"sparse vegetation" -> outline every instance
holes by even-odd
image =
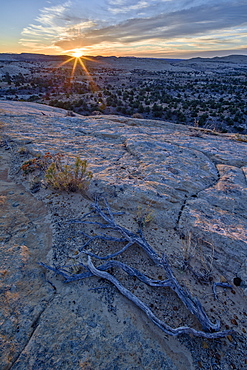
[[[44,62],[43,69],[30,65],[32,75],[5,75],[0,82],[0,95],[10,100],[34,101],[65,109],[70,112],[68,116],[73,116],[74,112],[85,115],[110,114],[139,118],[165,120],[170,122],[207,128],[221,132],[229,132],[247,134],[247,113],[246,106],[247,98],[246,89],[247,83],[246,64],[235,65],[234,69],[228,67],[228,63],[224,64],[224,73],[221,73],[221,67],[213,68],[210,64],[200,63],[185,66],[182,61],[182,70],[174,70],[181,65],[173,62],[173,70],[150,71],[138,68],[133,70],[129,65],[130,74],[126,74],[126,69],[116,69],[89,61],[84,61],[92,78],[89,82],[88,76],[78,67],[74,72],[74,79],[71,81],[71,72],[73,68],[73,63],[69,63],[55,70],[52,66]]]
[[[6,196],[1,195],[0,198],[0,205],[3,205],[6,201]]]
[[[247,135],[245,135],[235,134],[235,140],[242,142],[247,142]]]
[[[150,207],[143,209],[140,205],[137,210],[136,218],[135,219],[137,222],[140,228],[143,228],[150,224],[153,220],[153,210],[150,211]]]
[[[23,163],[21,167],[25,175],[39,171],[39,175],[33,178],[38,178],[43,173],[46,184],[56,190],[71,192],[80,192],[86,194],[88,188],[91,180],[93,176],[91,171],[88,171],[87,166],[87,161],[79,158],[81,157],[76,157],[74,164],[68,164],[65,160],[64,155],[60,153],[54,154],[47,152],[45,155],[36,157],[28,160]],[[37,181],[32,180],[31,186],[35,185],[34,186],[36,190]],[[38,182],[40,182],[40,178]]]
[[[38,171],[36,170],[43,171],[48,167],[50,160],[53,160],[51,159],[57,155],[52,156],[48,151],[44,156],[37,155],[35,158],[30,159],[26,161],[22,164],[21,168],[26,175],[33,172]],[[24,153],[20,152],[18,153],[22,154]]]
[[[47,169],[45,177],[47,184],[54,188],[54,189],[59,190],[70,192],[80,192],[85,193],[87,190],[90,182],[92,178],[92,172],[87,170],[87,160],[82,160],[77,156],[74,165],[62,164],[62,156],[57,156]]]
[[[142,119],[143,118],[142,114],[138,113],[135,113],[131,116],[134,118]]]
[[[29,153],[28,149],[25,147],[21,147],[18,151],[19,154],[21,155],[25,155]]]

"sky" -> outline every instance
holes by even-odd
[[[70,0],[66,1],[56,0],[2,0],[0,19],[0,53],[23,53],[62,54],[73,55],[77,51],[83,55],[154,57],[155,58],[189,58],[198,56],[205,57],[223,56],[233,54],[247,55],[247,0],[102,0]]]

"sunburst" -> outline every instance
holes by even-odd
[[[81,50],[80,49],[76,49],[71,53],[73,57],[78,58],[82,57],[83,54]]]
[[[70,77],[70,84],[73,82],[76,68],[78,64],[80,65],[87,77],[94,87],[95,89],[96,87],[96,85],[86,66],[84,62],[84,60],[88,60],[93,62],[97,62],[96,61],[88,57],[82,56],[83,55],[81,51],[78,49],[74,49],[73,53],[72,51],[71,54],[71,58],[59,64],[58,68],[64,65],[73,61],[74,61]]]

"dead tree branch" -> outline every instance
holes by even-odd
[[[214,283],[212,288],[213,290],[213,292],[215,300],[218,299],[218,296],[216,292],[216,288],[217,286],[225,288],[229,288],[232,289],[232,285],[231,285],[227,283],[221,282],[217,282],[219,283]]]
[[[194,334],[192,335],[210,339],[223,337],[230,333],[227,331],[217,332],[211,333],[207,333],[202,331],[198,331],[192,328],[184,326],[183,327],[179,327],[175,329],[165,323],[157,317],[154,314],[147,305],[146,305],[138,298],[121,284],[116,278],[107,272],[101,271],[94,266],[91,260],[90,256],[88,256],[88,267],[91,272],[96,276],[100,277],[109,281],[116,286],[117,289],[126,297],[131,301],[145,313],[151,321],[167,334],[172,336],[176,336],[180,334]]]
[[[89,213],[83,219],[68,221],[71,223],[77,223],[94,225],[101,229],[105,229],[110,230],[121,235],[121,237],[113,237],[105,234],[101,234],[94,236],[90,236],[83,232],[82,234],[88,239],[79,249],[79,253],[73,257],[79,259],[82,254],[88,254],[88,260],[87,266],[79,261],[78,265],[85,269],[84,273],[73,274],[64,268],[51,267],[43,264],[41,265],[61,275],[65,278],[65,282],[69,282],[84,279],[94,275],[106,279],[115,285],[119,291],[144,311],[151,320],[166,333],[170,335],[175,335],[187,333],[206,338],[219,338],[227,335],[233,331],[220,331],[220,322],[212,323],[197,297],[192,297],[191,293],[180,285],[175,276],[170,266],[166,255],[160,256],[150,245],[144,237],[141,228],[136,234],[118,224],[115,220],[114,215],[109,206],[106,200],[104,200],[104,207],[101,207],[97,198],[93,205],[94,213]],[[172,289],[187,308],[198,320],[202,326],[203,331],[198,331],[189,327],[181,327],[174,329],[157,318],[151,310],[131,292],[124,287],[113,275],[106,271],[113,267],[120,268],[130,276],[134,276],[147,285],[154,287],[168,287]],[[119,255],[134,244],[138,245],[149,257],[156,266],[160,267],[165,271],[167,279],[162,281],[151,279],[143,274],[139,271],[121,262],[115,260],[111,260],[96,268],[91,261],[91,257],[101,260],[108,260]],[[124,247],[113,253],[102,257],[85,249],[90,243],[97,239],[103,241],[108,241],[108,240],[125,243]],[[95,221],[88,221],[94,217],[100,217],[103,222]]]

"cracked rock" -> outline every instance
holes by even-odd
[[[0,348],[1,364],[4,370],[91,369],[165,369],[176,370],[201,369],[200,364],[211,364],[212,358],[217,358],[222,369],[231,368],[232,358],[237,369],[243,368],[246,358],[246,299],[247,273],[246,269],[247,239],[246,199],[247,143],[236,141],[234,135],[222,134],[160,121],[136,119],[116,116],[65,116],[64,110],[39,104],[9,101],[0,101],[0,110],[3,134],[11,144],[6,152],[1,146],[0,196],[1,236],[1,276],[0,295],[1,341]],[[125,212],[118,221],[135,233],[142,217],[147,217],[143,235],[158,253],[166,253],[181,284],[189,289],[193,296],[198,296],[213,322],[220,319],[223,329],[235,327],[236,335],[219,341],[203,341],[199,338],[168,338],[110,285],[96,278],[64,285],[62,278],[44,270],[37,262],[63,266],[72,261],[72,256],[85,241],[82,231],[93,236],[95,231],[91,224],[82,230],[78,224],[66,224],[67,220],[81,217],[91,211],[90,202],[78,194],[57,193],[42,186],[30,189],[30,182],[19,173],[23,157],[18,156],[18,149],[25,146],[28,158],[48,152],[65,154],[70,163],[78,156],[88,161],[88,165],[94,176],[89,189],[92,196],[101,195],[106,197],[112,209]],[[170,321],[171,325],[199,325],[173,293],[164,289],[157,294],[150,288],[144,287],[121,275],[122,280],[165,320]],[[124,255],[127,261],[155,279],[166,279],[136,247],[132,246]],[[211,282],[226,281],[232,284],[237,276],[240,283],[231,289],[217,288],[219,300],[215,301],[212,292]],[[102,246],[107,249],[117,247],[107,242]],[[201,272],[209,279],[200,284]],[[8,175],[11,167],[13,177]]]

